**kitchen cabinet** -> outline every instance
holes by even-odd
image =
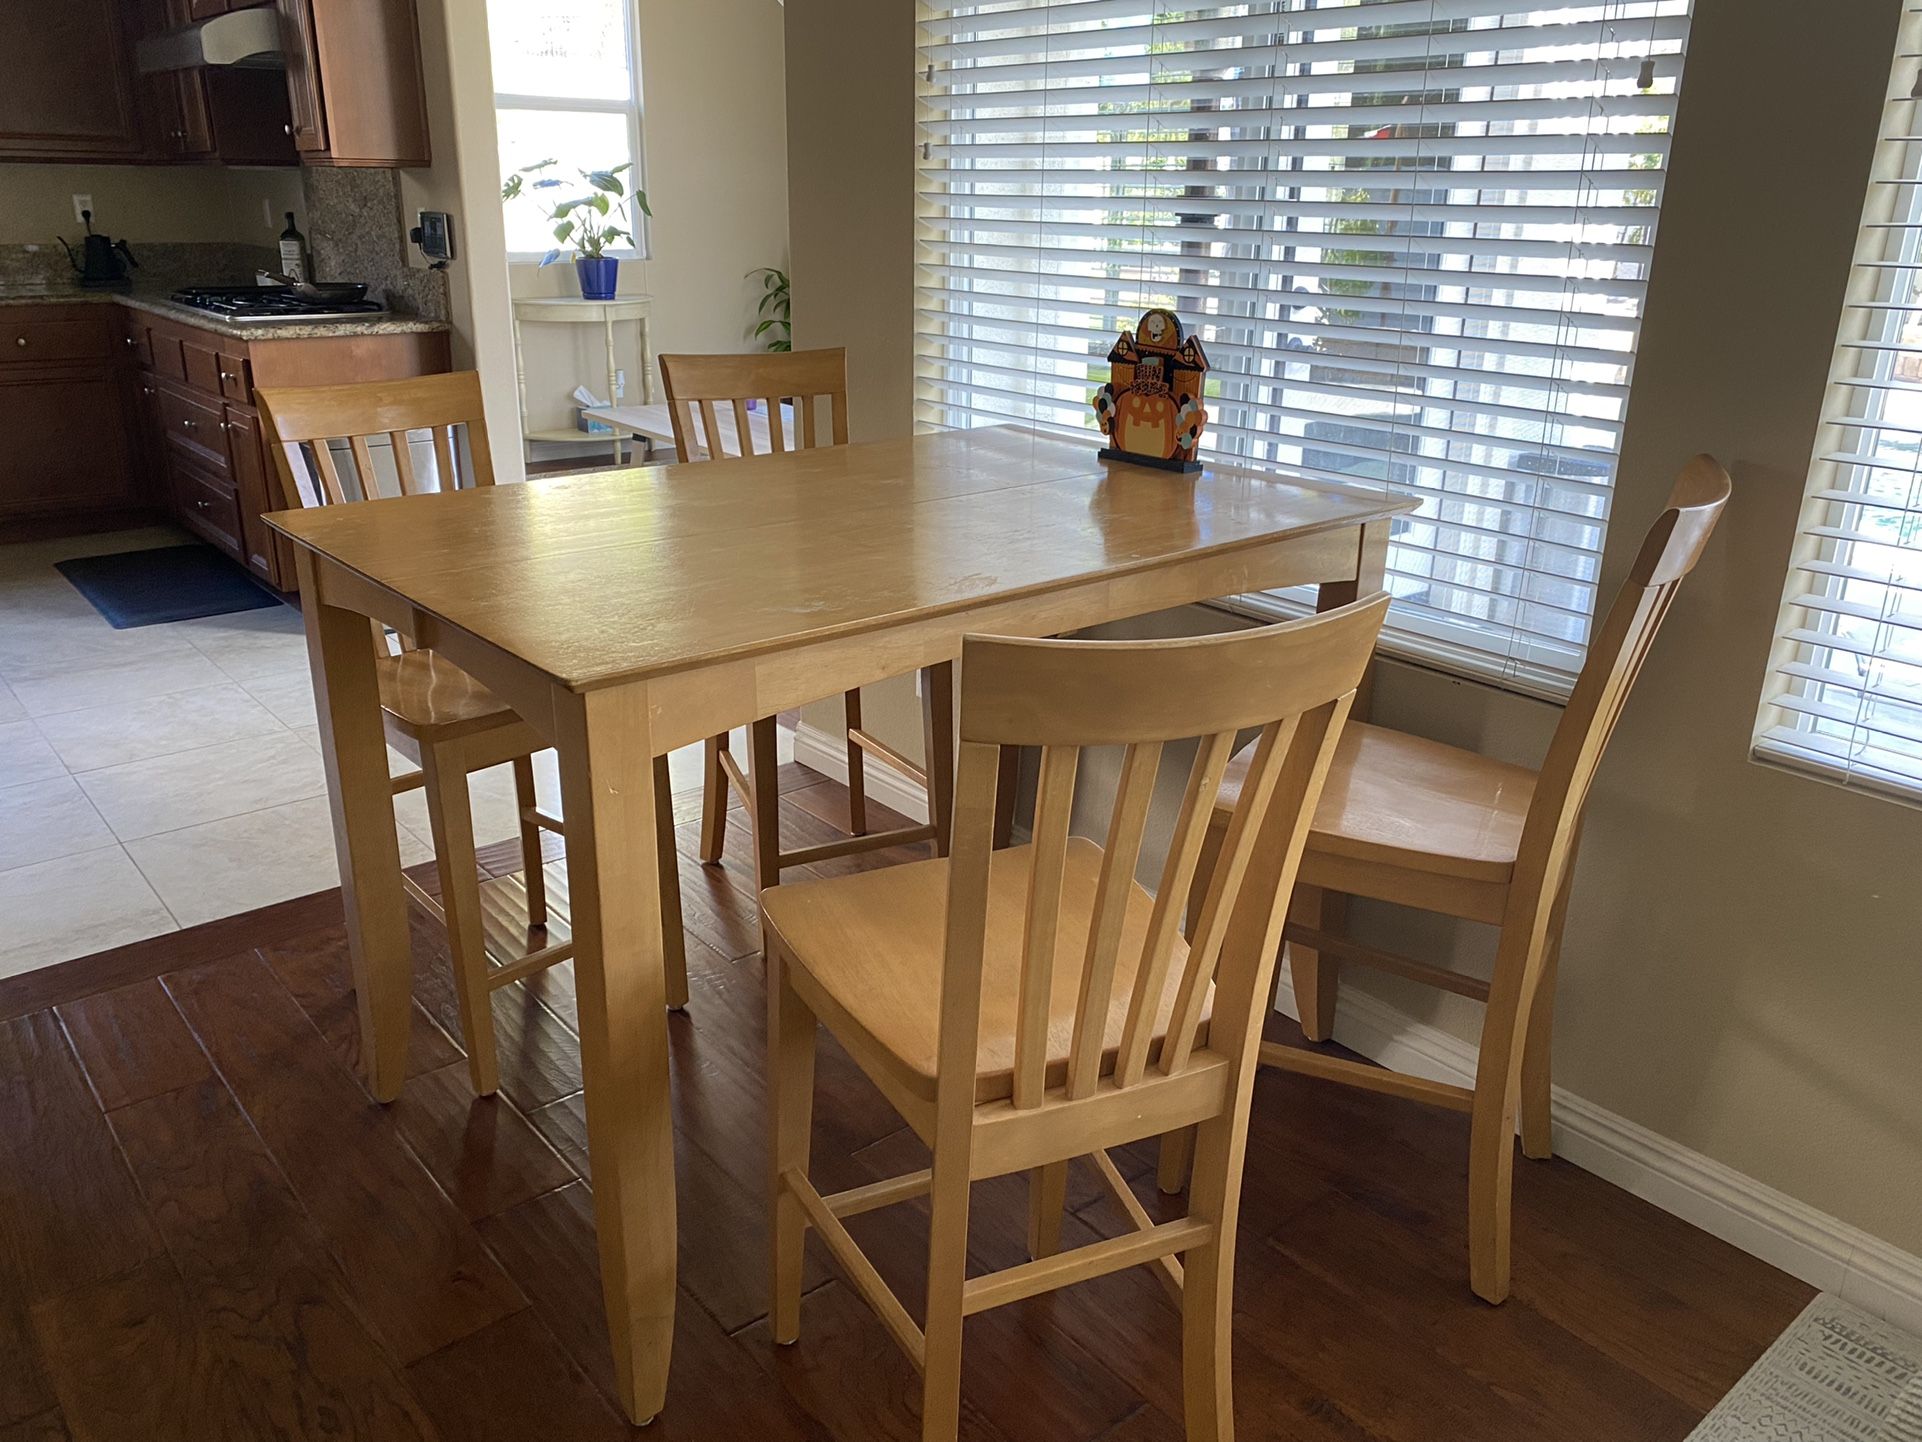
[[[424,166],[431,162],[415,0],[277,0],[287,58],[286,78],[291,118],[288,130],[304,164],[377,167]]]
[[[161,72],[139,76],[148,159],[178,163],[221,163],[241,165],[294,165],[298,158],[290,133],[288,85],[278,69],[217,67]],[[139,0],[137,36],[145,36],[182,26],[238,6],[211,9],[198,0]]]
[[[116,345],[112,306],[81,303],[0,307],[0,465],[0,523],[76,512],[113,511],[140,504],[139,480],[125,400],[127,366]]]
[[[135,92],[130,40],[119,0],[60,0],[56,3],[0,3],[0,159],[129,161],[139,158],[146,147]]]

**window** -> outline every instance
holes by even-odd
[[[640,184],[640,91],[633,0],[543,0],[539,5],[517,0],[495,0],[488,9],[502,175],[549,158],[559,161],[552,174],[570,182],[578,170],[606,169],[634,163],[634,184]],[[511,259],[537,259],[553,247],[552,224],[543,213],[549,197],[573,192],[531,191],[505,205],[507,244]],[[643,215],[634,213],[631,229],[644,246]]]
[[[1905,15],[1832,368],[1827,407],[1818,436],[1755,740],[1755,753],[1844,783],[1915,797],[1922,796],[1922,130],[1916,55],[1922,48],[1922,15],[1912,9]]]
[[[1092,432],[1090,397],[1116,330],[1165,305],[1199,333],[1211,360],[1206,455],[1329,481],[1384,486],[1419,499],[1420,512],[1396,525],[1390,557],[1391,647],[1540,694],[1565,695],[1586,646],[1689,18],[1688,0],[1530,6],[1497,0],[1297,1],[1174,9],[1145,0],[1013,0],[988,6],[923,5],[917,399],[923,425],[1019,423]]]

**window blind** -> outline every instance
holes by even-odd
[[[1914,797],[1922,794],[1922,104],[1922,9],[1911,7],[1903,19],[1846,302],[1842,310],[1826,411],[1818,436],[1755,740],[1756,753],[1847,783]]]
[[[1384,486],[1419,499],[1419,513],[1396,524],[1390,555],[1390,645],[1530,690],[1565,694],[1587,640],[1689,18],[1687,0],[1535,7],[1494,0],[1378,0],[1170,8],[1144,0],[1010,0],[978,5],[922,4],[916,385],[919,421],[934,427],[1020,422],[1093,435],[1090,401],[1116,330],[1165,305],[1201,336],[1211,362],[1204,455],[1328,481]]]

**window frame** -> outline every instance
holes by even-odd
[[[496,119],[496,153],[499,162],[499,115],[504,111],[564,112],[582,114],[620,114],[626,118],[632,168],[630,189],[645,189],[644,107],[641,62],[639,0],[620,0],[624,19],[629,87],[625,99],[611,100],[493,91],[493,107]],[[651,253],[651,217],[630,205],[630,217],[635,246],[607,249],[606,255],[623,260],[649,260]],[[537,264],[548,250],[518,251],[510,248],[506,254],[509,264]]]

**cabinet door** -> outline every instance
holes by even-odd
[[[0,435],[7,437],[0,449],[0,516],[13,517],[134,505],[137,497],[123,420],[121,380],[118,370],[108,366],[39,369],[15,366],[0,373]]]
[[[119,159],[138,155],[143,147],[134,98],[130,52],[119,0],[61,0],[57,3],[0,3],[0,155],[12,158]]]
[[[292,135],[296,148],[302,153],[325,152],[328,143],[321,78],[314,42],[313,16],[307,0],[276,0],[281,21]]]
[[[270,500],[265,459],[255,412],[229,404],[226,408],[226,429],[241,522],[245,564],[271,584],[279,584],[272,533],[261,518],[264,513],[278,508]]]

